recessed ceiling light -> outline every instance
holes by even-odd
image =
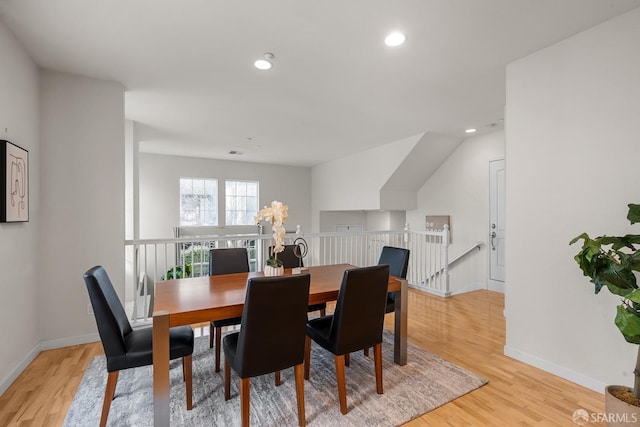
[[[404,43],[406,39],[406,37],[403,33],[397,32],[393,32],[388,35],[385,39],[385,44],[388,46],[393,47],[398,46]]]
[[[265,53],[263,59],[259,59],[254,62],[254,66],[259,69],[262,70],[268,70],[272,68],[273,64],[272,65],[272,61],[275,57],[274,54],[270,53]]]
[[[468,133],[475,133],[477,130],[474,128],[468,128],[470,129],[466,129],[465,132]]]

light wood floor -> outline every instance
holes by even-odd
[[[489,291],[478,291],[444,299],[413,290],[409,294],[409,340],[489,380],[489,384],[406,424],[410,427],[437,426],[577,426],[570,420],[575,409],[583,408],[590,413],[603,413],[605,399],[599,394],[502,355],[505,339],[504,299],[502,294]],[[0,398],[0,426],[61,426],[89,359],[102,352],[101,344],[97,343],[43,351]],[[387,315],[388,326],[392,325],[392,315]]]

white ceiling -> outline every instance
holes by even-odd
[[[433,132],[462,137],[467,126],[485,130],[502,118],[505,96],[505,65],[551,44],[640,5],[640,0],[149,0],[0,0],[0,16],[41,67],[122,82],[125,88],[126,117],[139,123],[141,151],[271,163],[309,166],[424,132]],[[391,49],[382,43],[386,33],[397,28],[407,34],[406,44]],[[275,53],[275,65],[271,71],[259,71],[251,64],[266,52]],[[239,150],[242,156],[229,156],[228,150]]]

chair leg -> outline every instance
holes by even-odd
[[[112,400],[113,400],[118,377],[120,371],[108,372],[107,386],[106,386],[104,399],[103,406],[100,423],[100,427],[105,427],[107,423],[107,420]]]
[[[304,368],[303,364],[299,364],[294,367],[295,371],[296,393],[298,412],[299,426],[304,427],[306,424],[305,410],[304,391]]]
[[[321,310],[320,308],[320,316],[322,317],[326,316],[326,308],[322,308]]]
[[[363,352],[364,356],[367,357],[369,356],[369,349],[368,347],[364,349]]]
[[[281,384],[281,371],[277,371],[274,373],[275,381],[275,386],[280,386]]]
[[[338,388],[338,392],[340,404],[340,409],[342,414],[346,415],[348,412],[346,399],[346,395],[345,366],[345,355],[335,355],[334,358],[336,371],[336,375]]]
[[[346,353],[344,356],[345,360],[345,366],[349,367],[350,365],[350,353]]]
[[[383,387],[382,364],[382,343],[379,343],[374,346],[374,361],[375,369],[376,385],[376,389],[378,394],[383,394]]]
[[[240,378],[240,388],[241,400],[240,404],[241,408],[241,423],[242,427],[250,427],[250,378]]]
[[[191,410],[193,406],[192,401],[192,355],[183,357],[183,371],[185,379],[186,393],[186,402],[187,410]]]
[[[226,401],[230,399],[230,387],[231,369],[230,364],[225,357],[224,370],[224,381],[225,401]]]
[[[216,327],[215,329],[214,327],[215,333],[215,372],[219,372],[220,371],[220,367],[221,345],[221,327]]]
[[[305,342],[305,349],[304,370],[304,379],[309,380],[310,372],[310,364],[311,342],[311,338],[307,335]]]
[[[209,333],[210,337],[210,348],[213,348],[214,340],[214,327],[213,322],[210,322],[210,329]]]

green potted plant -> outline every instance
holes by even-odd
[[[582,239],[583,243],[581,249],[574,258],[583,272],[594,285],[596,295],[605,287],[612,293],[622,297],[621,304],[617,306],[617,313],[615,319],[615,323],[627,342],[640,345],[640,292],[637,281],[636,272],[640,271],[640,246],[640,235],[630,234],[622,236],[602,236],[592,239],[586,232],[571,240],[570,245]],[[608,386],[605,395],[611,394],[624,402],[639,408],[626,408],[636,412],[632,418],[639,422],[640,406],[640,347],[639,345],[635,371],[634,385],[633,389],[622,386]],[[640,222],[640,204],[629,204],[627,219],[633,224]],[[621,408],[611,410],[608,406],[607,413],[619,412]]]

